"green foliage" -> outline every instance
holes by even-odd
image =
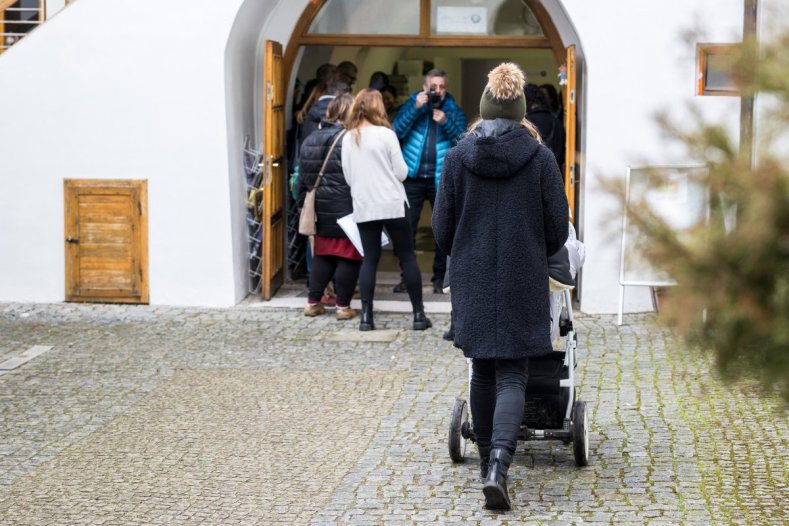
[[[711,192],[711,213],[709,222],[682,233],[675,232],[645,203],[631,204],[628,214],[647,239],[646,257],[657,267],[667,271],[679,284],[667,290],[667,298],[661,305],[661,319],[673,324],[689,344],[714,353],[722,376],[727,380],[756,379],[767,394],[777,391],[789,402],[789,163],[786,150],[781,152],[777,145],[777,135],[789,129],[789,34],[759,48],[752,44],[743,45],[733,67],[745,95],[755,95],[771,102],[771,109],[760,124],[755,151],[739,147],[723,127],[707,123],[695,112],[691,131],[674,126],[666,117],[660,119],[661,124],[671,137],[684,143],[691,158],[707,162],[710,171],[699,179]]]

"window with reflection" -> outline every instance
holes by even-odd
[[[431,33],[435,35],[472,35],[495,36],[544,36],[544,32],[532,10],[521,0],[432,0],[431,5]]]
[[[420,0],[328,0],[313,21],[309,30],[309,34],[365,34],[388,35],[418,35],[420,24]]]
[[[732,69],[738,48],[736,44],[699,44],[698,49],[698,82],[697,95],[739,95],[740,89],[732,76]]]

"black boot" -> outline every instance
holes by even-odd
[[[486,480],[488,475],[489,469],[490,446],[482,446],[478,444],[478,447],[480,459],[480,477],[483,484]]]
[[[423,306],[414,309],[413,326],[413,330],[425,330],[432,327],[432,323],[429,318],[426,317]]]
[[[375,329],[373,318],[373,308],[372,301],[367,302],[362,300],[362,306],[360,326],[359,327],[360,331],[369,331]]]
[[[489,468],[487,477],[484,483],[483,490],[486,502],[485,506],[489,509],[500,510],[511,510],[511,504],[506,483],[508,470],[512,457],[507,451],[501,448],[496,448],[491,450],[489,461]]]
[[[448,330],[442,336],[444,340],[450,341],[454,341],[455,332],[454,331],[454,318],[453,313],[450,313],[450,325]]]

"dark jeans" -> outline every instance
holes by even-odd
[[[408,178],[403,182],[410,207],[407,210],[408,217],[413,239],[414,247],[416,243],[415,239],[422,210],[425,200],[429,200],[431,207],[431,213],[434,208],[436,193],[435,180],[432,178]],[[446,256],[436,244],[433,265],[433,275],[430,281],[436,281],[443,282],[446,269]]]
[[[480,447],[503,448],[511,454],[515,453],[518,432],[523,419],[525,398],[525,391],[528,374],[528,358],[522,359],[473,359],[470,398],[470,406],[473,418],[473,427]]]
[[[313,257],[312,269],[309,279],[309,293],[308,298],[310,303],[319,303],[325,289],[332,277],[336,274],[335,290],[336,294],[336,302],[338,307],[348,307],[355,289],[362,262],[346,258],[326,255],[317,255]]]
[[[381,234],[384,227],[385,227],[400,261],[403,277],[412,305],[414,309],[422,307],[422,282],[421,273],[417,264],[411,232],[407,219],[403,218],[381,220],[358,223],[364,254],[364,258],[361,269],[360,282],[361,298],[363,302],[372,302],[374,295],[377,268],[381,254]]]

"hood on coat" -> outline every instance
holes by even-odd
[[[326,116],[326,111],[330,102],[333,100],[334,96],[324,96],[317,101],[310,109],[308,112],[308,119],[313,121],[317,123],[321,122]]]
[[[532,160],[539,150],[539,144],[520,123],[506,119],[497,119],[493,120],[483,120],[469,135],[465,140],[472,141],[471,147],[465,149],[462,161],[465,168],[480,177],[495,178],[506,178],[518,173]]]

